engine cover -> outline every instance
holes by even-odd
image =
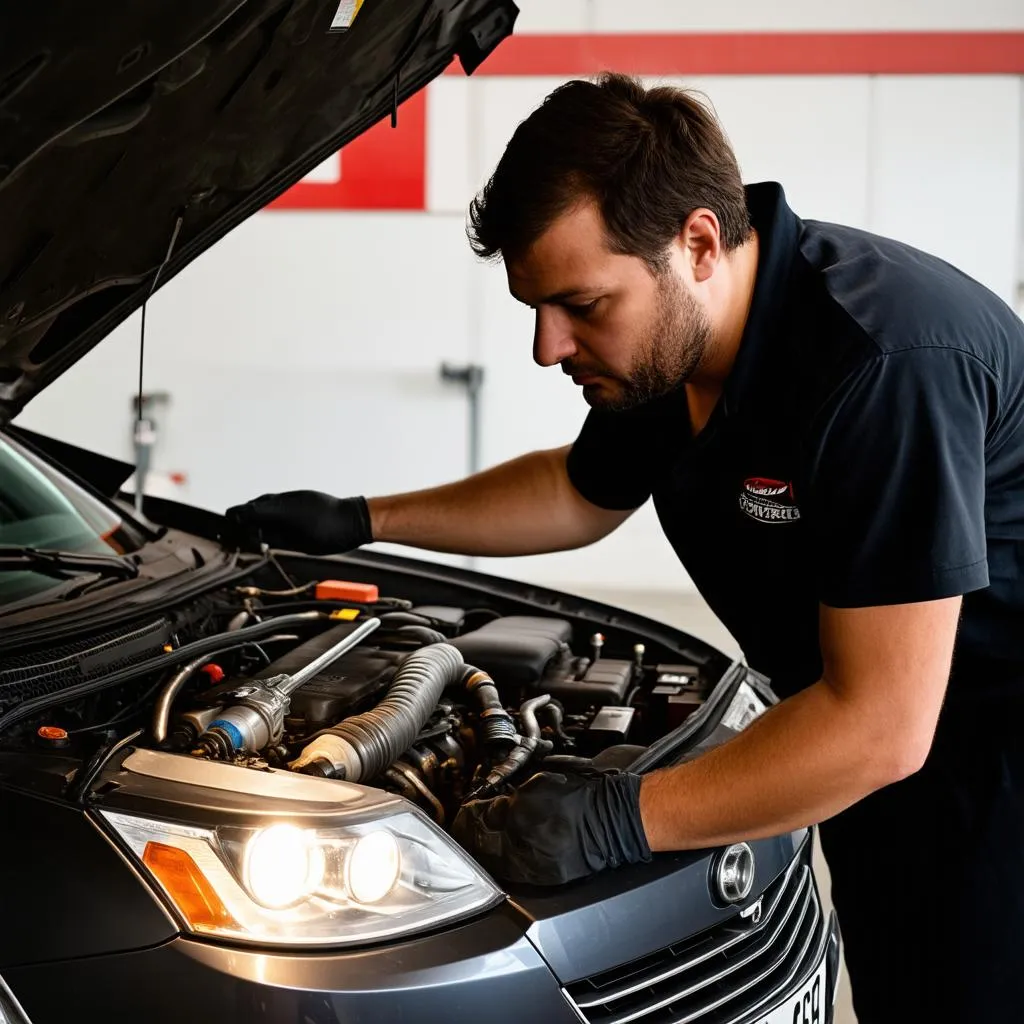
[[[356,648],[338,660],[303,686],[292,695],[289,720],[299,716],[305,719],[305,732],[313,732],[334,725],[347,716],[359,711],[388,684],[405,654],[366,648]]]
[[[292,694],[288,722],[290,729],[297,718],[305,719],[305,726],[299,730],[308,733],[332,726],[348,715],[358,711],[386,686],[405,655],[361,645],[341,657]],[[351,631],[351,624],[345,623],[328,630],[297,646],[259,672],[254,678],[263,679],[296,672],[326,651]]]
[[[499,685],[533,685],[541,679],[550,663],[559,655],[568,653],[568,645],[572,636],[572,626],[564,620],[524,616],[507,616],[492,621],[479,629],[456,638],[451,643],[461,651],[466,662],[490,674]]]

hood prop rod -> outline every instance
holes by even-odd
[[[144,418],[144,390],[143,385],[145,349],[146,319],[148,301],[156,291],[162,273],[170,261],[183,223],[183,218],[180,214],[176,219],[168,247],[163,260],[155,272],[152,284],[142,305],[141,314],[140,337],[138,394],[134,435],[134,443],[136,459],[135,476],[135,511],[139,516],[143,516],[143,495],[145,478],[148,472],[148,450],[151,445],[152,429]]]

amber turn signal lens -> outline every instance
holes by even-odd
[[[192,927],[214,927],[237,926],[236,922],[191,856],[181,849],[149,840],[146,845],[142,861],[158,880]]]

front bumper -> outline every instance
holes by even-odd
[[[336,955],[288,955],[229,949],[181,938],[149,950],[4,971],[6,978],[33,1024],[49,1024],[69,1020],[145,1021],[149,1024],[341,1024],[371,1024],[486,1020],[493,1023],[530,1021],[573,1024],[578,1020],[562,995],[557,980],[524,933],[522,919],[508,904],[474,921],[439,934],[371,950]]]
[[[338,954],[290,954],[234,949],[181,937],[147,950],[7,969],[3,976],[33,1024],[51,1024],[66,1020],[144,1020],[153,1024],[179,1024],[184,1020],[224,1024],[397,1024],[411,1020],[435,1022],[487,1020],[491,1024],[522,1024],[523,1020],[557,1024],[578,1024],[582,1020],[612,1020],[619,1013],[614,1006],[603,1016],[578,1009],[572,994],[585,979],[559,971],[554,917],[539,923],[527,900],[508,901],[481,917],[446,931],[376,948]],[[780,980],[765,1011],[781,1004],[827,959],[826,1021],[831,1022],[839,960],[839,932],[834,917],[815,930],[813,955],[800,958],[800,970]],[[612,955],[599,936],[593,944],[623,965],[622,952],[633,946],[629,968],[652,957],[641,914],[615,924],[622,935]],[[702,1024],[747,1024],[766,1016],[731,1016],[726,1006],[710,1008],[695,1019]],[[657,1024],[680,1018],[667,1008],[637,1019]],[[802,871],[806,865],[806,845],[794,860]],[[580,936],[571,925],[562,932],[562,939]],[[686,919],[678,920],[678,934],[687,935]],[[563,907],[565,921],[573,923],[573,912]],[[688,947],[703,936],[683,940]],[[729,918],[715,932],[730,926]]]

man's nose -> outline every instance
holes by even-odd
[[[539,365],[545,367],[557,365],[564,360],[577,354],[577,346],[568,317],[559,314],[558,310],[541,308],[536,311],[535,330],[533,353],[534,361]]]

